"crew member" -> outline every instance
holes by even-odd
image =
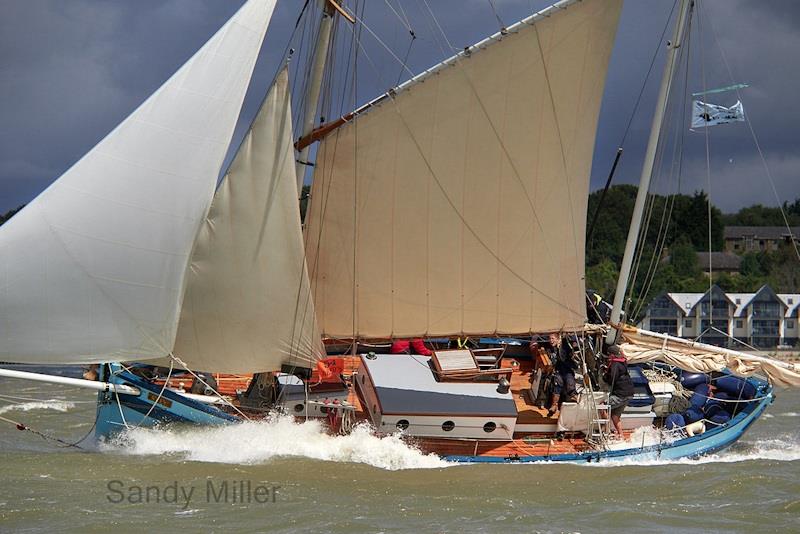
[[[564,343],[562,336],[556,333],[552,333],[549,337],[551,348],[550,355],[554,370],[552,390],[552,400],[550,409],[548,411],[548,417],[552,417],[558,411],[563,396],[570,402],[575,402],[577,398],[575,375],[575,364],[571,347],[566,343]]]
[[[628,371],[627,360],[618,345],[612,345],[607,348],[608,360],[608,365],[604,375],[604,379],[610,388],[609,402],[610,414],[610,419],[617,434],[621,436],[622,434],[621,416],[629,401],[634,396],[634,388],[633,383]]]

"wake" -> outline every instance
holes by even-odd
[[[232,464],[262,464],[279,458],[298,457],[334,462],[360,463],[387,470],[440,468],[452,465],[437,456],[424,453],[405,442],[398,435],[376,436],[369,425],[360,424],[348,435],[331,435],[325,432],[322,423],[314,420],[298,423],[291,416],[274,415],[262,421],[250,421],[239,424],[213,427],[192,428],[180,427],[128,429],[110,442],[101,444],[101,450],[109,450],[132,455],[168,455],[183,460]]]
[[[52,410],[62,412],[66,412],[75,407],[75,404],[71,402],[51,399],[49,400],[25,402],[21,403],[4,405],[0,407],[0,414],[7,413],[13,411],[23,411],[25,412],[33,410]]]

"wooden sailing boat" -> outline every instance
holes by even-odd
[[[771,383],[754,376],[738,382],[752,394],[737,400],[734,417],[699,436],[659,433],[656,443],[609,446],[604,412],[605,396],[586,378],[582,397],[553,419],[526,394],[535,378],[534,361],[500,354],[484,370],[470,349],[437,352],[432,356],[366,354],[327,359],[321,340],[370,341],[412,337],[531,336],[555,331],[572,333],[579,354],[599,356],[600,338],[613,328],[585,325],[584,241],[588,184],[598,114],[621,1],[564,0],[469,48],[330,125],[312,131],[313,118],[300,134],[301,162],[309,140],[320,141],[306,226],[301,232],[287,73],[279,73],[216,195],[213,187],[275,1],[251,0],[184,67],[112,133],[0,231],[0,250],[25,249],[23,257],[5,254],[3,361],[102,364],[98,389],[98,435],[107,436],[129,427],[167,421],[218,424],[262,416],[272,409],[326,418],[339,430],[359,419],[371,420],[378,432],[402,431],[423,449],[460,461],[591,461],[604,458],[696,455],[730,445],[772,401]],[[755,357],[663,337],[657,350],[635,352],[653,334],[624,332],[632,358],[669,360],[676,376],[698,364],[719,375],[763,373],[772,380],[800,383],[799,370]],[[691,3],[684,0],[671,46],[655,123],[663,109]],[[661,423],[645,403],[645,415],[630,417],[629,430]],[[191,394],[172,376],[179,368],[191,369],[197,389]],[[148,361],[170,367],[154,376],[138,367],[111,361]],[[344,8],[327,0],[322,28]],[[7,376],[49,379],[11,371],[1,371]]]

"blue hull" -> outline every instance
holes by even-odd
[[[103,392],[98,394],[96,434],[97,438],[109,438],[130,426],[151,427],[161,423],[178,422],[205,426],[228,424],[242,420],[215,407],[197,402],[147,382],[128,372],[120,370],[118,364],[111,364],[112,375],[103,379],[113,383],[126,384],[140,389],[140,396],[125,395]],[[522,463],[545,462],[590,463],[601,461],[642,461],[671,460],[697,457],[719,451],[735,443],[758,418],[774,400],[772,388],[767,382],[754,378],[747,379],[756,387],[758,400],[746,404],[728,423],[709,429],[703,434],[657,445],[624,449],[543,456],[496,457],[484,456],[444,456],[446,461],[468,463]]]
[[[771,385],[759,379],[749,378],[749,382],[756,386],[757,396],[760,400],[749,403],[727,423],[708,430],[703,434],[674,441],[665,444],[617,450],[599,451],[589,451],[579,454],[566,454],[546,456],[526,456],[509,458],[478,456],[446,456],[445,460],[454,462],[475,463],[516,463],[549,462],[586,463],[620,461],[643,461],[674,460],[684,458],[694,458],[723,450],[737,441],[744,433],[764,412],[774,400]]]
[[[128,385],[138,388],[141,393],[137,396],[102,392],[98,393],[95,435],[99,438],[110,438],[127,427],[150,427],[164,423],[177,422],[201,425],[214,425],[227,424],[241,420],[215,407],[197,402],[145,381],[126,371],[122,371],[118,364],[110,364],[112,375],[101,378],[111,383]]]

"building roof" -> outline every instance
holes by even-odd
[[[745,316],[746,309],[757,295],[765,293],[775,294],[784,307],[784,318],[794,317],[795,313],[800,309],[800,293],[784,293],[778,294],[773,292],[769,286],[765,285],[760,288],[757,292],[747,293],[733,293],[723,292],[724,296],[736,307],[733,316],[737,318]],[[667,292],[667,297],[678,306],[684,315],[690,314],[695,307],[699,304],[708,293],[673,293]],[[719,289],[717,285],[713,287]]]
[[[697,263],[700,268],[707,271],[709,264],[709,255],[711,260],[711,266],[712,270],[726,270],[739,271],[743,259],[739,255],[727,252],[697,252]]]
[[[670,299],[672,299],[685,315],[701,300],[705,293],[667,293]]]
[[[736,309],[734,313],[734,317],[741,317],[745,309],[755,295],[755,293],[728,293],[728,295],[733,301],[736,307]]]
[[[800,294],[778,294],[778,297],[782,300],[786,307],[785,317],[792,317],[794,313],[800,305]]]
[[[740,239],[746,236],[751,236],[757,239],[782,239],[790,237],[789,229],[784,226],[726,226],[724,229],[724,239]],[[790,227],[791,234],[797,237],[800,233],[800,227]]]

